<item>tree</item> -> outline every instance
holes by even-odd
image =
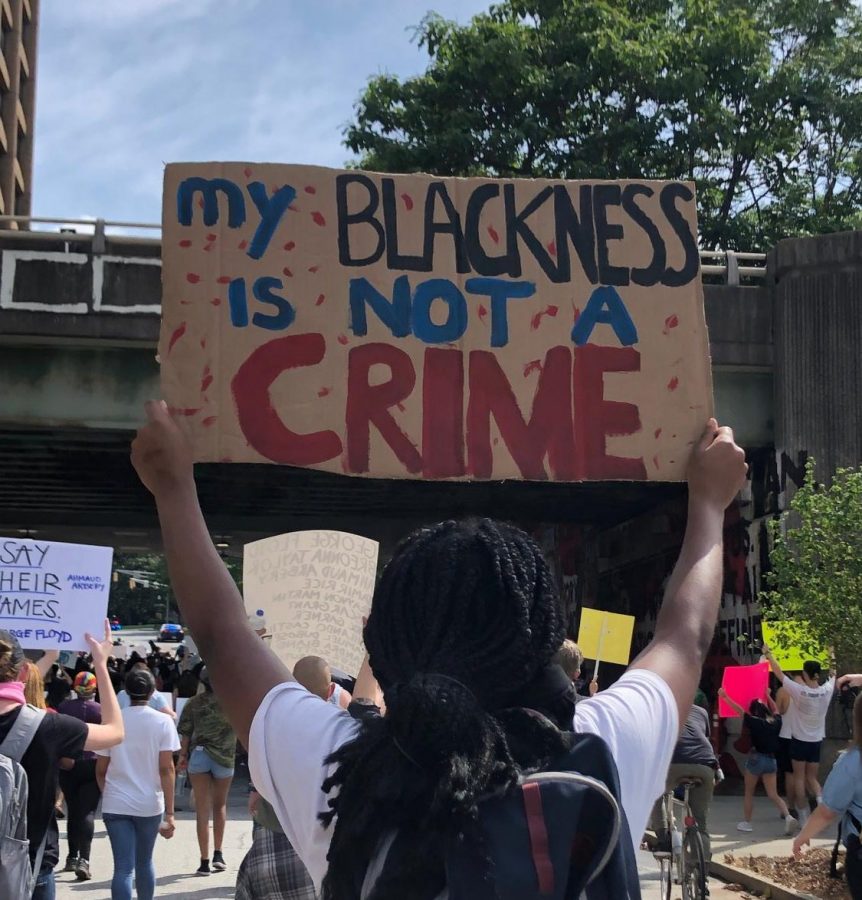
[[[417,41],[430,55],[425,74],[403,80],[384,74],[372,78],[361,95],[344,139],[363,167],[379,171],[512,177],[587,178],[677,178],[697,181],[703,245],[736,249],[766,249],[785,236],[862,227],[862,14],[853,0],[562,0],[504,0],[462,26],[430,13],[416,30]]]
[[[760,594],[767,620],[797,619],[807,625],[814,645],[833,648],[840,669],[858,672],[862,666],[862,505],[862,469],[838,469],[827,487],[816,483],[814,461],[808,460],[805,482],[792,498],[788,512],[772,523],[771,571],[767,576],[768,590]]]

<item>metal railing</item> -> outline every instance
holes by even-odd
[[[87,245],[93,254],[105,254],[109,241],[130,245],[161,246],[161,224],[139,223],[97,219],[92,220],[4,215],[0,215],[0,237],[3,229],[22,223],[29,225],[58,225],[57,231],[34,229],[11,229],[16,239],[39,241],[47,235],[62,240],[68,244]],[[765,280],[766,274],[766,254],[725,250],[700,250],[702,276],[711,280],[715,279],[727,285],[738,285],[744,282]],[[158,232],[154,237],[143,236],[130,233],[137,231]],[[93,230],[78,232],[80,226]],[[120,229],[119,233],[110,233],[109,229]]]

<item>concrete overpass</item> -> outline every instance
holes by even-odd
[[[0,534],[34,529],[44,537],[111,543],[121,548],[149,547],[158,539],[152,505],[128,463],[128,445],[145,399],[158,395],[158,368],[155,357],[160,305],[160,242],[154,237],[109,236],[98,226],[95,234],[4,231],[0,241]],[[384,540],[418,521],[471,513],[511,516],[514,504],[522,521],[588,521],[612,526],[680,492],[678,487],[658,485],[592,485],[514,484],[503,494],[495,484],[430,483],[352,479],[275,466],[202,466],[198,475],[202,499],[214,530],[233,548],[252,535],[321,524],[368,528],[369,517],[378,523]],[[718,414],[732,423],[745,446],[761,448],[775,444],[776,388],[776,258],[768,271],[757,260],[714,254],[704,258],[705,290]]]

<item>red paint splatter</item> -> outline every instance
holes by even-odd
[[[665,320],[665,326],[663,330],[663,334],[667,335],[671,329],[673,329],[679,326],[679,320],[677,315],[673,314]]]
[[[573,323],[576,324],[580,316],[581,312],[580,308],[572,304],[573,314]]]
[[[658,470],[659,469],[659,465],[658,456],[654,455],[652,459],[654,467]]]
[[[662,432],[662,428],[657,428],[654,433],[655,440],[659,438]]]
[[[557,249],[555,241],[551,240],[547,245],[548,252],[555,257],[557,256]]]
[[[192,241],[188,239],[183,239],[178,242],[178,245],[183,248],[187,248],[192,246]]]
[[[186,417],[195,415],[201,411],[201,408],[186,408],[168,407],[169,413],[174,416],[186,416]]]
[[[331,387],[322,387],[318,392],[318,397],[322,398],[328,396],[331,392]]]
[[[204,202],[202,197],[199,197],[197,201],[197,206],[201,209],[205,208],[204,207]]]
[[[318,272],[320,267],[318,266],[320,265],[313,265],[308,268],[308,272],[312,273],[313,274]]]
[[[290,241],[285,244],[283,249],[286,251],[290,251],[294,249],[296,245],[294,241]]]
[[[316,194],[316,188],[312,186],[309,185],[304,187],[304,191],[309,194]]]
[[[187,300],[181,300],[180,303],[182,305],[191,305],[191,301]]]
[[[344,335],[342,334],[337,337],[338,342],[343,345],[347,345],[348,342],[348,338]]]
[[[194,284],[198,283],[201,279],[199,274],[190,272],[186,274],[186,279],[189,283]]]
[[[550,304],[546,309],[539,312],[534,315],[531,320],[531,330],[537,330],[544,316],[556,317],[558,311],[558,307]]]
[[[326,225],[325,219],[322,213],[318,211],[311,212],[311,215],[313,220],[317,225],[322,227]]]
[[[202,379],[201,386],[201,393],[205,392],[212,383],[214,379],[212,375],[208,374]]]
[[[217,306],[221,305],[221,298],[213,298],[210,302],[212,306]]]
[[[206,237],[206,241],[213,242],[217,240],[217,234],[213,233],[208,233]]]
[[[202,349],[206,349],[207,343],[207,342],[206,338],[202,338],[200,341],[200,345]]]
[[[208,243],[204,246],[203,250],[209,253],[214,245],[213,243]]]
[[[293,274],[290,268],[285,266],[282,271],[287,277],[293,277]]]
[[[667,390],[672,392],[676,390],[679,384],[679,377],[675,376],[668,381]]]
[[[315,302],[315,306],[319,306],[322,305],[325,300],[325,295],[321,293],[322,294],[319,294]]]
[[[478,316],[480,321],[484,321],[488,314],[487,308],[483,305],[479,303],[478,310]]]
[[[217,420],[217,416],[209,416],[202,420],[203,427],[211,427]]]
[[[243,250],[247,249],[248,245],[248,241],[246,240],[242,240],[238,246],[238,250]]]
[[[490,224],[487,229],[488,233],[495,244],[498,244],[500,239],[498,233],[495,228]]]
[[[414,203],[412,198],[407,192],[400,194],[406,209],[409,211],[413,210]]]
[[[251,177],[253,169],[246,167],[244,170],[244,174],[247,178]]]
[[[169,341],[168,352],[170,353],[174,346],[183,336],[186,332],[188,323],[184,322],[175,329],[171,336]]]
[[[542,364],[540,360],[537,359],[532,361],[525,365],[523,373],[525,378],[529,376],[532,372],[536,371],[541,373],[542,369]]]
[[[229,284],[232,280],[231,276],[223,275],[224,276],[220,276],[215,280],[220,284]]]
[[[397,409],[398,408],[400,412],[405,413],[406,409],[403,403],[398,401],[397,405]]]

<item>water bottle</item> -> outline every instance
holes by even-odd
[[[672,833],[672,848],[674,857],[682,854],[682,834],[678,829],[674,829]]]

